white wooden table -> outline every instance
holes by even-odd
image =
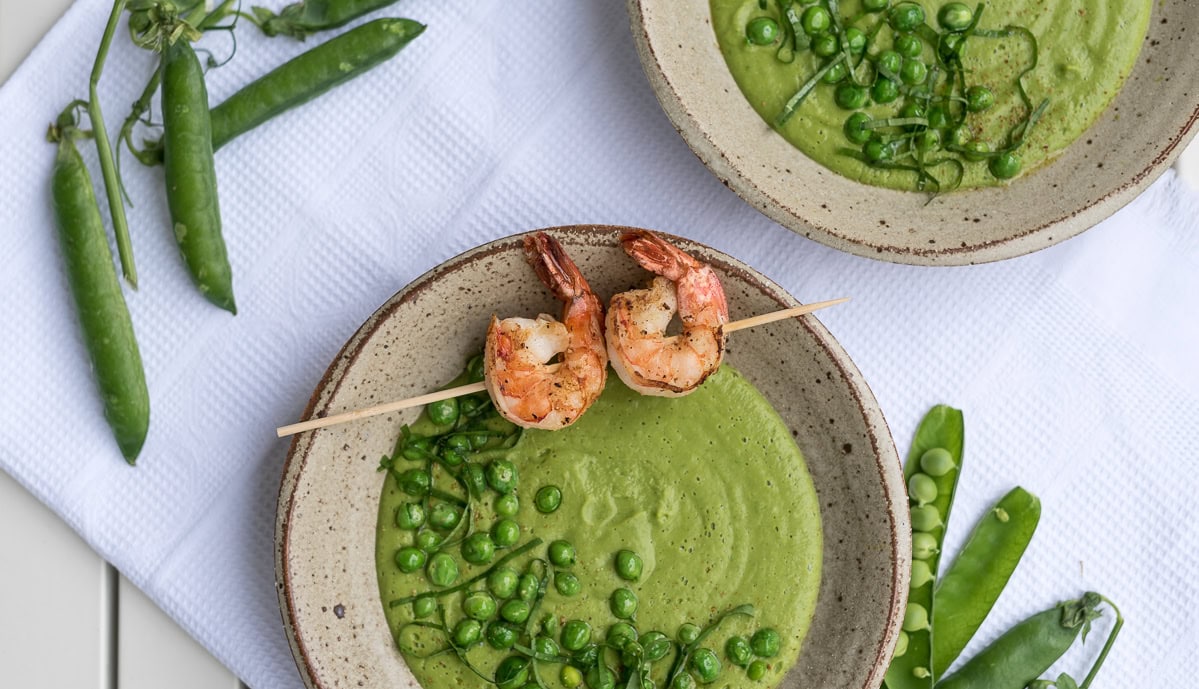
[[[6,475],[0,471],[0,649],[6,686],[87,689],[246,689],[244,685],[86,545],[66,524]],[[72,0],[0,0],[0,84],[6,79]],[[1183,177],[1199,190],[1199,143],[1184,153],[1176,165]]]

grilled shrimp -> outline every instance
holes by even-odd
[[[720,366],[725,348],[724,324],[728,322],[728,310],[723,288],[714,270],[651,232],[640,230],[624,234],[620,239],[625,252],[643,267],[658,275],[647,289],[629,291],[612,296],[607,316],[607,349],[613,368],[624,383],[641,394],[663,396],[681,396],[693,391]],[[678,336],[666,336],[666,329],[677,311],[683,325]]]
[[[522,427],[552,430],[563,428],[576,421],[601,394],[606,380],[607,362],[603,331],[603,308],[601,302],[558,241],[542,232],[524,239],[525,255],[540,279],[564,304],[561,322],[544,313],[535,318],[492,318],[487,335],[484,356],[485,385],[497,409],[503,417]]]

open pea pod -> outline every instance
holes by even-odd
[[[934,685],[933,658],[934,580],[963,457],[964,439],[964,423],[961,411],[945,405],[937,405],[927,413],[918,428],[904,467],[913,519],[913,568],[907,609],[896,651],[885,677],[888,689],[931,689]]]
[[[953,562],[936,584],[932,622],[936,637],[933,653],[933,674],[939,678],[966,646],[994,605],[1024,553],[1036,529],[1042,511],[1038,497],[1017,486],[1001,499],[994,508],[981,518]]]

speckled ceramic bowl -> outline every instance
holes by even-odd
[[[699,158],[731,189],[766,215],[799,234],[848,253],[895,262],[922,265],[962,265],[1006,259],[1042,249],[1081,233],[1128,203],[1166,169],[1194,135],[1194,123],[1199,117],[1199,64],[1193,42],[1199,34],[1199,3],[1192,0],[1154,0],[1148,34],[1134,69],[1114,103],[1087,132],[1054,161],[1005,187],[945,194],[929,204],[926,194],[889,190],[862,184],[827,170],[782,139],[750,107],[727,68],[711,26],[709,0],[627,0],[634,38],[647,76],[666,114]]]
[[[814,618],[795,670],[785,678],[785,688],[874,689],[881,681],[903,616],[910,565],[910,529],[900,462],[880,410],[855,365],[816,318],[810,316],[737,332],[730,340],[728,359],[768,397],[792,430],[805,456],[820,499],[824,533],[823,578]],[[397,650],[385,620],[376,577],[375,528],[383,474],[376,471],[379,456],[390,451],[401,424],[413,420],[418,412],[412,410],[301,434],[292,443],[281,486],[276,527],[276,566],[280,607],[295,658],[308,687],[416,687],[416,683]],[[480,350],[490,315],[557,313],[559,308],[525,263],[519,235],[476,248],[432,270],[392,297],[354,334],[330,366],[310,400],[305,418],[359,408],[432,390],[457,374],[469,354]],[[647,274],[625,256],[616,242],[622,227],[576,226],[552,229],[602,298],[642,283]],[[748,266],[706,247],[679,239],[680,246],[715,265],[725,283],[734,320],[798,304],[791,296]]]

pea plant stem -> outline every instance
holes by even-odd
[[[125,0],[115,0],[98,50],[89,81],[88,113],[91,122],[107,198],[109,203],[114,232],[124,278],[136,290],[138,280],[121,191],[121,181],[116,169],[114,158],[102,115],[98,91],[98,85],[114,33],[125,6]]]
[[[446,389],[410,398],[305,421],[276,428],[277,437],[281,438],[302,432],[428,404],[443,400],[485,391],[486,387],[483,381]],[[849,301],[847,297],[793,307],[728,323],[723,327],[726,333],[800,316]]]

